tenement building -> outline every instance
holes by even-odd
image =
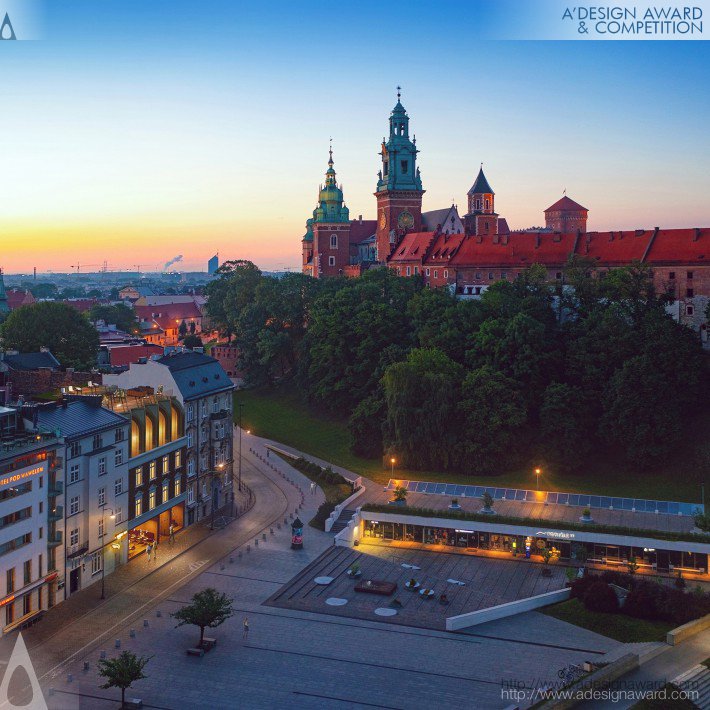
[[[302,244],[302,271],[316,278],[328,276],[356,276],[375,266],[387,266],[403,277],[417,277],[428,287],[448,287],[461,297],[479,298],[494,281],[512,279],[531,264],[545,265],[550,281],[563,282],[563,269],[571,256],[585,257],[594,265],[596,273],[637,262],[651,266],[658,288],[669,289],[675,296],[670,312],[678,320],[698,330],[705,345],[709,347],[706,312],[710,297],[710,228],[644,228],[635,230],[589,231],[588,222],[589,210],[565,194],[544,210],[545,226],[511,231],[506,219],[496,212],[495,193],[481,166],[466,196],[467,212],[461,217],[456,206],[423,211],[424,188],[419,166],[416,136],[410,136],[410,120],[399,95],[389,118],[389,137],[383,140],[379,151],[381,163],[374,194],[376,218],[351,220],[341,185],[337,183],[331,149],[324,185],[319,190],[317,207],[307,222]]]

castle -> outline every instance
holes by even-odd
[[[532,264],[545,265],[550,280],[562,281],[564,265],[573,254],[594,260],[599,271],[638,262],[650,264],[658,287],[671,290],[676,297],[669,309],[674,317],[698,330],[705,345],[710,346],[705,312],[710,300],[710,228],[661,229],[591,232],[587,230],[588,210],[565,194],[544,211],[546,227],[511,231],[505,219],[495,212],[495,194],[481,167],[467,195],[467,213],[461,217],[455,205],[422,213],[423,186],[417,159],[416,135],[410,138],[409,119],[398,91],[396,104],[389,118],[389,138],[381,142],[381,165],[376,188],[376,220],[351,220],[341,187],[337,183],[331,147],[325,184],[320,187],[317,207],[307,222],[302,244],[302,271],[316,278],[331,276],[357,276],[370,267],[386,266],[402,276],[418,276],[427,287],[450,287],[459,297],[479,297],[494,281],[510,279]]]

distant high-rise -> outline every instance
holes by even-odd
[[[219,258],[218,253],[208,260],[208,274],[211,275],[215,274],[219,267]]]

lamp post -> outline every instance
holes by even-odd
[[[101,529],[102,533],[101,546],[101,574],[102,572],[101,581],[101,600],[105,599],[105,548],[106,544],[104,540],[106,536],[105,525],[105,520],[104,516],[106,507],[105,503],[101,506],[102,514],[102,524]],[[115,514],[113,509],[111,509],[110,519],[115,519]]]
[[[242,481],[242,418],[243,402],[238,402],[239,412],[238,418],[239,438],[239,450],[238,473],[238,489],[240,493],[242,489],[241,483]]]
[[[391,478],[394,478],[393,471],[394,473],[394,466],[396,462],[396,459],[393,457],[392,456],[390,460],[391,466]]]
[[[536,487],[538,491],[540,490],[539,479],[541,473],[541,469],[539,468],[535,468],[536,482]]]

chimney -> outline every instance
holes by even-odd
[[[498,234],[494,234],[493,236],[493,240],[492,240],[494,244],[498,244],[499,242],[499,236]]]
[[[362,224],[363,219],[361,214],[360,216],[359,214],[359,223]]]

